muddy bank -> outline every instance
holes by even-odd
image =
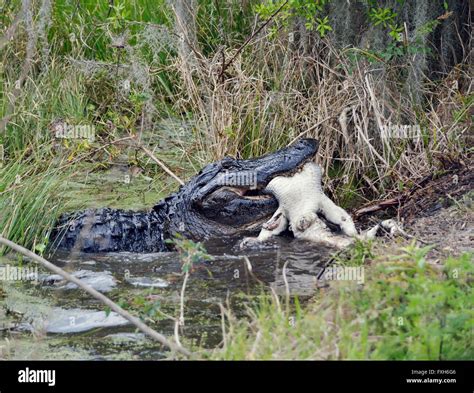
[[[359,214],[359,225],[366,226],[370,223],[388,217],[396,217],[402,223],[409,237],[405,239],[405,243],[416,241],[419,246],[433,246],[428,255],[432,262],[451,256],[458,256],[464,253],[473,251],[474,237],[474,174],[472,160],[468,163],[452,162],[446,158],[444,162],[445,167],[440,173],[427,175],[421,180],[409,191],[394,198],[372,204],[359,210],[359,212],[367,211],[367,214]],[[390,247],[390,241],[384,241],[384,247]],[[372,207],[377,210],[370,211]]]

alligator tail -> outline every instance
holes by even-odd
[[[162,221],[156,212],[139,212],[118,210],[107,208],[87,210],[77,213],[65,214],[59,220],[51,236],[51,247],[52,251],[59,250],[85,252],[116,252],[120,251],[141,252],[158,252],[167,250],[162,231]]]

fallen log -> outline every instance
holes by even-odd
[[[405,196],[401,195],[394,198],[378,201],[374,203],[372,201],[370,205],[366,205],[354,212],[354,218],[357,219],[364,215],[373,213],[390,207],[397,206],[401,204]]]

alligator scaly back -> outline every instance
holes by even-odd
[[[133,252],[158,252],[167,250],[166,244],[163,237],[163,218],[159,210],[145,211],[128,211],[106,208],[89,210],[62,215],[52,235],[52,249],[58,248],[71,251],[98,252],[128,251]]]

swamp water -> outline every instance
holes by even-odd
[[[118,314],[106,310],[105,306],[71,283],[65,282],[58,276],[39,268],[29,280],[0,282],[0,359],[163,359],[170,355],[165,348],[145,336]],[[324,283],[319,279],[334,250],[322,249],[308,243],[280,237],[262,249],[239,251],[236,245],[240,239],[219,239],[206,242],[205,247],[213,259],[194,264],[185,291],[184,325],[180,327],[180,339],[187,348],[214,348],[222,342],[222,325],[221,304],[238,317],[245,317],[247,306],[272,289],[279,295],[284,296],[288,289],[292,295],[304,301]],[[116,253],[71,255],[58,253],[49,257],[51,261],[106,295],[135,315],[139,315],[150,326],[167,336],[173,336],[175,323],[171,318],[179,317],[180,295],[183,282],[182,263],[177,252],[148,254]],[[28,267],[30,272],[36,265],[25,260],[2,258],[0,267]]]

